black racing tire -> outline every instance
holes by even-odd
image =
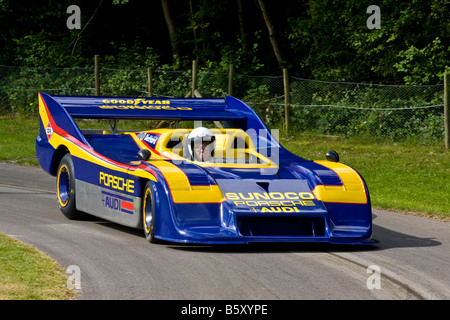
[[[150,181],[146,185],[143,193],[142,202],[142,218],[144,233],[147,240],[151,243],[157,243],[161,242],[159,239],[155,238],[155,211],[154,192],[153,187]]]
[[[74,168],[72,158],[68,152],[62,159],[59,164],[57,173],[56,178],[56,188],[58,204],[61,211],[68,219],[72,220],[76,220],[82,218],[82,213],[77,210],[76,207],[75,181]]]

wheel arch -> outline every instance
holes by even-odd
[[[162,176],[159,176],[157,182],[152,179],[146,179],[145,183],[142,183],[142,204],[145,194],[145,188],[149,183],[153,189],[154,213],[155,224],[154,227],[154,237],[153,239],[156,243],[160,240],[177,239],[179,235],[177,224],[174,217],[174,208],[170,193],[168,186]],[[143,225],[143,213],[141,210],[141,222]],[[140,209],[144,211],[144,208]]]
[[[68,153],[70,153],[68,148],[64,145],[60,145],[55,151],[53,156],[52,159],[52,163],[50,168],[51,170],[50,174],[54,176],[56,176],[58,168],[59,165],[63,157]]]

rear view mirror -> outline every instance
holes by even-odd
[[[326,158],[328,161],[335,162],[339,162],[339,157],[338,153],[332,150],[331,150],[326,153]]]
[[[147,149],[140,149],[137,154],[137,156],[140,160],[147,161],[151,156],[151,152]]]

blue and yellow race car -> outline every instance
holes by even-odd
[[[52,96],[39,92],[40,129],[36,142],[36,153],[40,166],[48,173],[56,177],[57,200],[61,211],[68,219],[78,219],[87,213],[116,223],[135,228],[142,228],[147,239],[151,242],[166,241],[209,244],[263,242],[323,242],[345,244],[372,244],[372,214],[369,193],[363,178],[353,169],[339,162],[337,154],[331,151],[326,160],[310,161],[293,154],[280,145],[273,133],[247,104],[231,96],[223,98],[151,98]],[[144,120],[148,123],[166,123],[169,127],[137,131],[118,131],[118,121]],[[80,129],[79,121],[107,121],[111,127],[104,129]]]

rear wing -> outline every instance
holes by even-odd
[[[257,114],[246,104],[238,99],[230,96],[223,98],[169,98],[125,97],[74,96],[51,95],[39,92],[39,110],[41,121],[40,136],[46,140],[46,130],[52,130],[57,129],[72,136],[82,142],[88,144],[83,134],[73,119],[108,119],[112,120],[129,119],[152,120],[224,121],[226,128],[239,128],[245,131],[252,128],[256,135],[261,130],[269,131]]]
[[[141,98],[119,97],[73,96],[51,96],[44,93],[39,93],[45,101],[52,100],[65,109],[72,118],[99,119],[116,119],[179,120],[244,120],[248,117],[239,110],[231,107],[227,102],[227,98]]]

